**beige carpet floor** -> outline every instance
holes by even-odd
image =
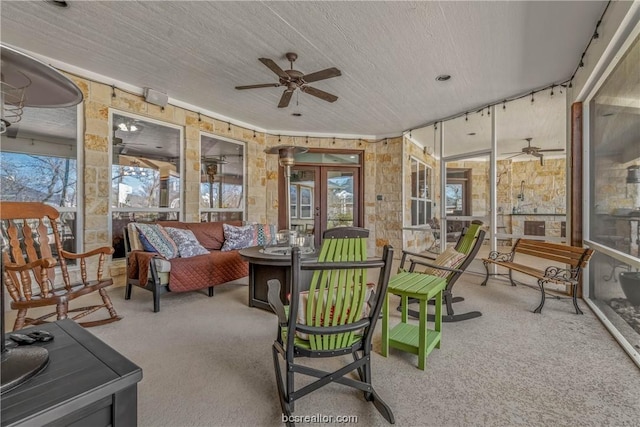
[[[464,296],[466,300],[455,305],[457,313],[480,309],[484,316],[472,320],[444,324],[442,346],[428,357],[426,371],[418,371],[416,356],[392,349],[388,358],[380,356],[380,331],[374,341],[373,380],[376,390],[391,407],[400,426],[637,426],[640,419],[640,371],[614,340],[584,303],[579,303],[586,315],[575,315],[570,300],[548,299],[541,316],[530,312],[539,302],[539,291],[525,286],[513,287],[497,280],[480,288],[481,276],[466,273],[455,286],[456,295]],[[280,426],[281,420],[270,347],[276,334],[276,320],[274,314],[247,306],[248,287],[245,280],[217,287],[213,299],[202,293],[167,294],[162,297],[160,313],[152,313],[151,292],[134,288],[132,300],[124,301],[124,288],[112,288],[109,292],[118,311],[125,317],[122,321],[89,329],[97,336],[143,368],[143,377],[138,390],[138,418],[140,426]],[[374,426],[388,425],[371,404],[363,400],[362,393],[333,383],[296,402],[294,415],[357,416],[359,425]],[[338,367],[337,362],[313,360],[313,365]],[[394,311],[392,323],[400,319]],[[481,271],[481,264],[470,269]]]
[[[456,305],[457,312],[481,310],[483,317],[462,322],[444,324],[442,348],[429,355],[426,371],[417,370],[417,357],[394,349],[386,359],[380,355],[380,334],[374,342],[373,380],[376,390],[392,408],[398,426],[565,426],[638,425],[640,418],[640,371],[613,339],[584,303],[580,304],[586,315],[575,315],[570,300],[548,300],[541,316],[531,312],[540,299],[537,290],[522,286],[512,287],[498,280],[480,288],[481,277],[466,273],[456,285],[456,294],[467,298]],[[247,306],[248,288],[245,281],[217,287],[213,299],[202,293],[168,294],[162,297],[160,313],[152,313],[151,293],[136,288],[130,301],[123,300],[123,287],[109,291],[123,321],[90,329],[93,333],[143,368],[144,377],[138,389],[139,426],[277,426],[282,424],[270,348],[277,330],[274,314]],[[361,426],[389,425],[359,392],[334,383],[298,401],[295,408],[295,415],[356,415]],[[333,361],[314,361],[313,365],[326,364],[337,366]]]

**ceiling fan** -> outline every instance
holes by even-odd
[[[528,145],[525,148],[524,146],[520,152],[503,153],[506,154],[513,154],[515,155],[505,158],[508,159],[519,156],[525,154],[530,155],[536,157],[540,159],[540,164],[544,166],[543,153],[546,152],[560,152],[565,150],[560,148],[556,149],[542,149],[539,147],[531,146],[531,140],[534,139],[530,137],[523,140],[526,140]]]
[[[291,69],[287,70],[283,70],[272,60],[268,58],[259,58],[260,61],[271,70],[279,76],[279,83],[272,83],[241,86],[234,87],[239,90],[258,88],[287,86],[278,104],[278,108],[284,108],[288,106],[293,93],[296,89],[329,102],[335,102],[339,97],[307,85],[310,83],[334,77],[341,76],[341,71],[334,67],[308,74],[293,69],[293,63],[299,56],[295,53],[290,52],[285,55],[290,64]]]

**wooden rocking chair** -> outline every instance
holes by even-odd
[[[105,289],[113,283],[111,279],[102,278],[105,258],[115,251],[110,247],[103,247],[81,254],[74,254],[63,249],[57,222],[60,214],[55,208],[42,203],[32,202],[0,202],[0,217],[2,233],[3,281],[12,299],[11,308],[18,311],[13,330],[21,329],[27,326],[46,323],[45,319],[56,315],[58,320],[67,318],[69,312],[80,312],[71,319],[77,320],[104,307],[110,315],[105,319],[78,323],[83,326],[88,327],[120,320]],[[88,306],[69,310],[69,301],[96,291],[100,294],[103,304]],[[96,280],[87,280],[86,258],[99,255]],[[80,268],[80,283],[72,283],[67,268],[67,260],[77,260]],[[28,309],[55,305],[56,310],[34,319],[26,317]],[[62,277],[62,284],[56,284],[56,271],[58,267]],[[54,241],[50,242],[51,236]]]
[[[365,400],[372,402],[385,419],[391,423],[395,421],[392,411],[374,390],[371,381],[371,342],[376,323],[380,315],[390,276],[393,250],[389,245],[384,248],[382,259],[366,260],[366,238],[354,237],[353,233],[363,229],[350,228],[336,233],[326,233],[317,261],[301,261],[299,249],[295,247],[292,253],[291,290],[290,305],[285,307],[280,300],[280,281],[269,280],[268,301],[278,317],[278,333],[272,349],[278,390],[285,423],[289,426],[293,425],[291,414],[296,400],[333,381],[363,391]],[[350,355],[354,361],[333,372],[327,372],[294,362],[296,357],[318,358]],[[294,390],[294,374],[301,374],[318,378],[315,382]],[[380,269],[375,292],[368,286],[366,272],[370,269]],[[308,291],[301,291],[301,271],[311,271],[312,277]],[[358,372],[359,380],[345,376],[354,370]],[[283,358],[286,365],[284,375],[281,370],[279,356]],[[338,234],[342,237],[329,237]]]

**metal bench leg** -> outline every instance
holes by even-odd
[[[511,269],[509,269],[509,277],[508,275],[511,284],[512,286],[516,286],[516,284],[513,279],[512,274],[513,274],[513,270]]]
[[[490,272],[489,274],[489,269],[488,264],[490,263],[484,262],[483,263],[486,270],[486,275],[484,280],[481,284],[481,286],[486,286],[487,283],[489,278]]]
[[[545,295],[544,286],[544,282],[540,280],[538,280],[538,284],[540,288],[541,292],[541,301],[539,305],[534,311],[534,313],[541,313],[541,311],[544,305],[545,301]]]
[[[572,285],[572,291],[573,297],[572,295],[573,302],[576,312],[576,314],[583,314],[583,313],[579,307],[577,301],[577,283]]]

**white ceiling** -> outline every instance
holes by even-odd
[[[1,3],[1,42],[138,88],[149,87],[166,92],[170,98],[193,106],[197,111],[211,112],[276,133],[376,136],[396,135],[433,121],[570,78],[605,6],[606,1],[416,2],[173,2],[89,2],[69,1],[70,7],[63,10],[39,0]],[[342,76],[310,84],[319,89],[339,96],[338,102],[328,103],[302,92],[285,110],[276,107],[284,88],[268,88],[238,91],[234,86],[278,82],[275,74],[257,60],[261,57],[271,58],[284,69],[289,68],[284,53],[291,51],[300,55],[294,67],[306,74],[334,66],[341,70]],[[435,82],[438,74],[452,74],[448,82]],[[302,118],[290,115],[301,111]]]

